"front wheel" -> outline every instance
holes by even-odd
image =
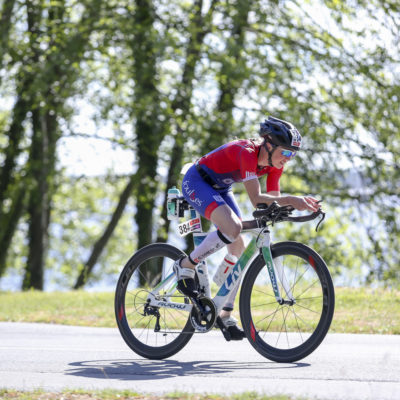
[[[172,356],[182,349],[192,337],[194,330],[189,320],[189,313],[181,310],[190,301],[175,289],[176,285],[176,279],[172,280],[170,286],[164,287],[161,283],[171,274],[174,261],[184,254],[178,249],[168,244],[156,243],[144,247],[136,252],[124,267],[117,284],[115,299],[115,311],[117,324],[123,338],[129,347],[138,354],[149,359],[162,359]],[[155,293],[156,298],[164,303],[165,307],[150,306],[148,302],[151,293]],[[182,305],[183,307],[168,307],[169,304]]]
[[[265,357],[276,362],[292,362],[300,360],[314,351],[321,343],[328,331],[333,317],[335,300],[333,283],[328,269],[322,258],[312,249],[300,243],[294,242],[283,242],[272,245],[271,249],[274,263],[280,263],[285,278],[289,285],[291,294],[293,298],[289,299],[283,287],[279,281],[280,293],[284,301],[280,303],[276,300],[265,262],[261,254],[254,260],[245,276],[241,290],[240,303],[240,315],[244,330],[249,341],[256,350]]]

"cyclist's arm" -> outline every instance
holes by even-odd
[[[255,208],[259,203],[264,203],[269,204],[275,201],[282,206],[290,205],[297,209],[301,211],[304,210],[317,211],[320,207],[316,199],[310,196],[293,196],[287,195],[283,196],[271,195],[270,193],[266,194],[262,194],[260,186],[258,179],[253,179],[243,182],[243,183],[251,201]]]

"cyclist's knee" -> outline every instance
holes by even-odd
[[[240,220],[236,220],[233,227],[232,235],[233,235],[235,240],[239,237],[242,230],[242,224]]]
[[[221,206],[214,210],[211,216],[211,220],[226,237],[230,242],[235,241],[240,234],[242,229],[242,225],[241,221],[237,215],[227,206]]]
[[[231,243],[232,243],[237,240],[237,239],[240,235],[242,228],[242,224],[240,220],[233,220],[223,229],[221,229],[221,231]]]

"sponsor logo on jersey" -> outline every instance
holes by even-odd
[[[223,202],[223,198],[219,195],[214,195],[213,197],[216,202]]]
[[[190,189],[188,181],[184,181],[182,184],[182,187],[185,192],[190,198],[191,201],[195,204],[199,206],[201,206],[203,202],[203,201],[196,197],[196,193],[194,189]]]
[[[257,177],[255,173],[254,172],[246,171],[245,174],[245,180],[247,180]]]

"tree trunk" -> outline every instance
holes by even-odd
[[[190,113],[191,100],[193,89],[193,81],[195,77],[195,68],[201,57],[201,49],[205,36],[209,31],[213,13],[218,2],[214,0],[211,4],[207,14],[203,17],[202,12],[203,0],[195,1],[193,16],[188,30],[191,34],[188,45],[186,55],[186,61],[182,77],[182,84],[179,86],[177,94],[171,106],[175,115],[178,109],[182,117],[175,117],[175,128],[177,132],[171,154],[163,203],[161,217],[163,222],[158,231],[157,241],[165,243],[168,237],[168,233],[170,222],[167,218],[167,192],[170,187],[177,184],[182,166],[182,161],[184,153],[184,147],[186,140],[186,135],[185,131],[182,127]]]
[[[24,279],[22,289],[27,290],[32,288],[43,291],[44,273],[44,263],[48,242],[48,230],[50,210],[50,195],[49,184],[54,174],[54,165],[51,165],[50,152],[50,141],[48,136],[52,134],[51,127],[46,124],[45,116],[40,115],[40,110],[32,110],[32,127],[33,131],[29,164],[31,187],[29,202],[28,207],[29,225],[28,238],[29,242],[28,246],[29,250]]]
[[[16,0],[4,0],[3,6],[1,11],[0,24],[0,69],[3,65],[3,59],[4,55],[8,52],[8,44],[9,36],[11,25],[11,18]],[[0,78],[0,84],[1,82],[1,76]]]
[[[88,259],[79,275],[77,280],[74,286],[74,289],[79,289],[85,285],[90,275],[102,252],[112,235],[124,211],[132,192],[134,189],[136,181],[136,175],[132,175],[128,183],[120,196],[118,204],[115,210],[109,223],[103,233],[101,237],[96,242]]]
[[[6,265],[8,250],[9,249],[20,218],[25,210],[26,206],[27,191],[25,186],[21,182],[15,190],[15,192],[11,198],[11,206],[10,210],[6,213],[2,215],[1,223],[0,240],[1,245],[0,254],[0,277],[3,275],[6,269]]]
[[[17,88],[17,100],[14,107],[12,121],[7,133],[8,141],[4,163],[0,172],[0,239],[2,244],[0,254],[0,276],[4,273],[7,254],[20,218],[24,211],[21,207],[26,203],[23,200],[29,191],[29,185],[24,188],[18,188],[16,165],[17,167],[17,159],[21,152],[20,144],[24,136],[24,129],[23,124],[27,114],[32,108],[33,103],[31,86],[34,80],[34,75],[22,66],[20,75],[21,81]],[[39,17],[32,9],[32,4],[28,1],[27,5],[28,11],[28,30],[32,38],[37,32],[38,27],[37,20]],[[3,9],[2,20],[11,14],[13,6],[12,1],[8,1],[4,5]],[[36,47],[31,44],[30,64],[35,65],[39,57]],[[1,26],[2,41],[7,41],[9,32],[2,31],[5,27]],[[25,191],[25,193],[17,194],[11,192],[21,190]],[[11,206],[6,206],[6,201],[11,201]]]
[[[80,22],[86,26],[86,30],[79,34],[73,34],[64,41],[62,47],[58,47],[59,33],[54,27],[55,21],[62,21],[65,8],[62,2],[56,3],[48,10],[48,18],[50,22],[48,26],[51,39],[50,47],[57,47],[57,52],[45,54],[46,58],[47,74],[41,76],[42,82],[41,91],[36,94],[38,99],[42,98],[46,100],[45,106],[41,102],[32,109],[32,136],[30,154],[28,165],[28,175],[30,179],[30,192],[28,208],[29,223],[28,240],[29,251],[23,283],[23,290],[32,288],[43,290],[45,262],[48,248],[49,237],[48,232],[51,210],[51,200],[55,190],[56,145],[60,135],[57,119],[59,111],[63,110],[66,97],[58,95],[63,89],[70,88],[76,71],[74,64],[78,64],[84,53],[84,49],[88,45],[88,38],[92,31],[93,26],[97,23],[99,15],[99,1],[92,2]],[[33,50],[33,62],[39,67],[38,56],[40,49],[40,30],[39,24],[43,10],[40,6],[28,1],[27,7],[28,15],[28,26],[32,42],[31,46]],[[68,59],[72,69],[61,69],[60,60]],[[37,71],[39,78],[42,71]]]
[[[152,242],[153,224],[153,212],[158,184],[156,179],[158,160],[158,150],[165,133],[164,123],[160,120],[160,97],[157,87],[158,83],[157,74],[157,56],[155,52],[158,38],[158,34],[154,27],[155,17],[154,5],[151,0],[136,0],[137,7],[134,16],[134,39],[131,44],[134,61],[133,75],[135,82],[135,91],[133,108],[136,119],[136,127],[138,155],[138,190],[136,194],[136,205],[137,211],[135,216],[138,232],[138,247],[140,248]]]

